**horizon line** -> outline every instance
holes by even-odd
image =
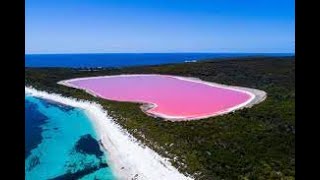
[[[191,52],[68,52],[62,53],[64,52],[58,53],[25,53],[25,55],[63,55],[88,54],[290,54],[295,55],[295,52],[195,52],[189,51]]]

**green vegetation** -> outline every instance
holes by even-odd
[[[157,66],[98,69],[94,71],[82,71],[78,69],[56,68],[26,68],[25,84],[38,89],[74,97],[98,102],[126,129],[138,139],[164,156],[172,158],[172,163],[182,172],[194,175],[198,179],[295,179],[295,62],[294,57],[282,58],[273,58],[261,57],[257,58],[233,59],[225,61],[211,61],[183,64],[173,64]],[[159,118],[153,118],[146,115],[139,109],[140,104],[114,102],[96,98],[80,90],[66,87],[56,84],[57,81],[78,77],[118,74],[127,74],[140,73],[149,73],[166,74],[195,77],[208,81],[232,85],[261,89],[268,93],[267,100],[249,109],[243,109],[227,115],[196,121],[184,122],[169,122]]]

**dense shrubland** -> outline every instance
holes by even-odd
[[[194,63],[138,67],[119,68],[87,69],[90,71],[82,71],[78,69],[56,68],[26,68],[25,84],[43,90],[83,99],[99,102],[121,125],[142,142],[164,156],[171,158],[173,164],[183,172],[194,175],[198,179],[294,179],[295,175],[295,64],[294,57],[284,58],[273,58],[261,57],[259,58],[246,58],[230,60],[207,61]],[[129,74],[152,73],[197,77],[201,79],[231,85],[242,86],[260,89],[268,92],[268,98],[263,102],[249,109],[240,110],[230,114],[197,121],[181,122],[169,122],[159,118],[153,118],[145,115],[140,109],[139,104],[114,102],[96,98],[80,90],[69,88],[56,84],[58,81],[78,77],[118,74]]]

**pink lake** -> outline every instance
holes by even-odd
[[[118,75],[116,76],[110,76],[73,79],[64,81],[65,85],[85,90],[92,94],[108,100],[143,103],[150,105],[150,108],[144,110],[147,114],[174,120],[186,120],[199,119],[226,113],[244,106],[249,103],[254,98],[253,94],[247,91],[197,80],[182,77],[166,75]]]

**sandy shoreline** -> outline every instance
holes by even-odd
[[[37,90],[30,87],[25,87],[25,93],[29,95],[54,101],[74,107],[83,109],[93,123],[96,132],[108,154],[109,165],[117,178],[121,180],[138,179],[145,180],[143,179],[164,180],[169,179],[182,180],[193,179],[192,177],[188,177],[180,173],[176,168],[172,166],[168,159],[162,157],[148,147],[144,147],[133,137],[126,131],[117,124],[115,122],[99,104],[87,101],[79,100],[72,98],[67,98],[57,94],[50,94],[46,92]]]
[[[230,86],[211,82],[200,80],[202,79],[188,77],[168,75],[156,74],[120,74],[122,75],[99,76],[79,78],[70,79],[66,80],[59,81],[58,84],[73,88],[80,89],[85,91],[90,94],[94,96],[99,96],[97,97],[103,98],[104,97],[98,94],[74,85],[70,82],[81,80],[95,79],[104,78],[121,77],[140,76],[148,76],[152,75],[157,76],[163,76],[175,78],[180,80],[187,81],[195,83],[199,83],[214,87],[227,89],[247,94],[251,97],[247,101],[228,109],[224,111],[217,112],[203,116],[194,118],[190,118],[179,116],[170,116],[160,113],[150,112],[158,105],[153,103],[141,101],[137,103],[144,103],[140,108],[146,114],[150,116],[155,116],[163,118],[167,120],[176,121],[182,121],[195,120],[204,119],[210,117],[218,116],[222,115],[241,109],[250,107],[261,102],[265,100],[267,96],[267,93],[261,90],[249,88],[234,86]]]

